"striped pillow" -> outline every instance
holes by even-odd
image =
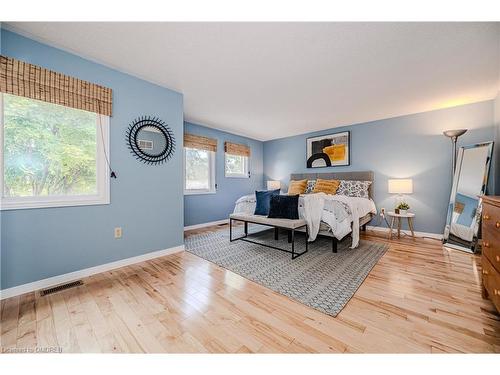
[[[289,186],[288,191],[288,195],[291,195],[304,194],[306,190],[307,184],[307,179],[303,179],[305,180],[291,180]]]
[[[340,180],[331,180],[317,179],[313,192],[313,193],[317,193],[322,192],[326,194],[335,194],[340,184]]]

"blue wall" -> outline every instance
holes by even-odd
[[[216,182],[218,186],[217,192],[213,194],[188,195],[184,196],[184,225],[187,226],[220,220],[227,219],[229,214],[233,211],[236,200],[241,196],[252,193],[256,190],[262,190],[264,185],[263,178],[263,142],[225,132],[186,122],[184,126],[185,132],[217,139],[218,145],[216,156]],[[251,149],[250,165],[251,178],[226,178],[224,172],[224,141],[229,141],[248,145]]]
[[[394,206],[394,197],[387,193],[387,179],[392,178],[412,178],[414,183],[414,194],[407,196],[407,200],[416,216],[415,223],[416,230],[433,233],[442,233],[445,221],[451,185],[451,142],[441,134],[443,130],[453,128],[469,128],[468,132],[458,140],[461,145],[483,141],[490,141],[494,139],[496,130],[493,124],[493,101],[487,101],[457,107],[341,127],[323,131],[264,142],[264,179],[280,179],[284,185],[288,183],[290,173],[371,170],[375,172],[374,197],[378,210],[382,207],[389,209]],[[306,137],[351,130],[351,165],[347,167],[339,167],[312,169],[306,169]],[[490,192],[493,191],[493,179],[490,179]]]
[[[110,150],[111,162],[118,175],[118,180],[111,180],[111,205],[1,211],[1,288],[3,289],[109,262],[183,244],[183,194],[182,185],[183,99],[182,94],[163,88],[62,51],[33,41],[2,29],[1,38],[2,54],[109,87],[113,89],[113,114],[110,125]],[[125,132],[129,122],[141,115],[158,116],[168,124],[173,131],[178,149],[171,160],[161,166],[148,166],[138,161],[130,154],[125,142]],[[113,235],[113,229],[118,226],[123,227],[123,238],[116,240]]]

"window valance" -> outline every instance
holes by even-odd
[[[233,143],[226,141],[225,144],[225,152],[232,155],[237,155],[250,157],[250,147],[247,146],[242,144]]]
[[[110,116],[112,115],[112,90],[108,88],[82,80],[46,69],[36,65],[31,64],[12,58],[0,55],[0,92],[29,98]]]
[[[184,136],[184,147],[199,149],[209,151],[217,151],[217,140],[210,138],[191,134],[185,133]]]

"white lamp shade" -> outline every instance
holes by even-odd
[[[409,194],[413,193],[413,180],[411,179],[389,179],[388,182],[388,191],[389,193],[398,194]]]
[[[267,181],[267,190],[276,190],[281,188],[281,182],[279,181],[273,181],[269,180],[271,181]]]

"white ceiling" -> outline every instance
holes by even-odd
[[[498,90],[500,58],[500,23],[108,23],[8,23],[7,27],[20,33],[136,76],[183,93],[185,120],[262,140],[266,140],[304,133],[311,131],[459,105],[494,98]]]

